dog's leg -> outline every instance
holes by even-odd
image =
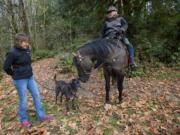
[[[72,109],[74,110],[78,109],[77,108],[75,104],[75,96],[72,100]]]
[[[57,104],[57,94],[56,97],[55,103]]]
[[[66,111],[69,111],[69,100],[70,100],[67,96],[66,98]]]
[[[56,89],[56,90],[55,94],[56,92],[55,102],[57,105],[57,100],[59,93],[58,89]]]
[[[60,103],[62,103],[63,93],[61,93],[60,96]]]
[[[77,108],[75,104],[75,99],[77,98],[76,93],[77,92],[73,93],[72,105],[72,109],[74,110],[78,109]]]

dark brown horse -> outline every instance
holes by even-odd
[[[119,97],[118,98],[120,104],[122,101],[123,81],[124,80],[125,70],[127,69],[128,65],[128,54],[125,46],[119,41],[118,46],[117,43],[108,39],[98,39],[93,41],[86,44],[78,49],[73,59],[73,62],[77,69],[79,78],[82,82],[87,82],[90,76],[92,69],[98,68],[102,64],[105,81],[106,98],[105,101],[107,104],[109,101],[110,81],[110,77],[112,77],[117,79],[117,85],[119,93]]]

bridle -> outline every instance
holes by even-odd
[[[89,71],[85,70],[83,66],[81,66],[81,62],[84,61],[82,60],[86,58],[82,56],[78,50],[77,54],[74,55],[73,53],[74,57],[75,55],[76,63],[75,64],[82,69],[82,72],[86,75],[90,75],[91,73],[91,71]]]

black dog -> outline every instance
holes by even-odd
[[[72,100],[72,107],[75,108],[74,103],[75,97],[76,99],[76,94],[77,90],[80,86],[80,81],[77,79],[72,79],[70,83],[68,83],[64,81],[60,80],[61,81],[56,80],[56,74],[54,77],[56,87],[55,85],[56,102],[57,105],[57,100],[59,93],[60,95],[60,101],[62,104],[62,97],[65,96],[66,98],[66,109],[69,110],[69,101]]]

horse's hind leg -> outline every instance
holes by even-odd
[[[118,78],[117,82],[118,92],[119,90],[119,95],[118,100],[119,98],[119,103],[123,102],[122,101],[122,95],[123,87],[124,75],[120,75]]]
[[[110,76],[107,70],[104,69],[104,72],[105,84],[106,96],[105,103],[109,103],[109,98],[110,84]]]

